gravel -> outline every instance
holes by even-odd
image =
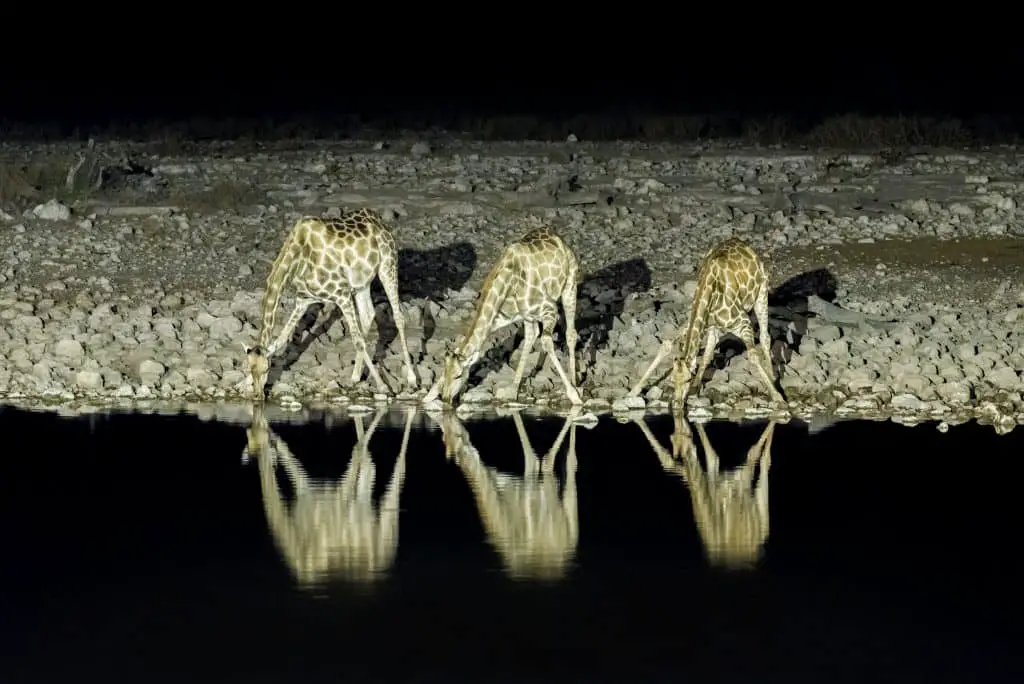
[[[265,277],[287,231],[298,217],[367,205],[386,215],[401,249],[399,274],[410,345],[421,383],[415,391],[403,381],[400,352],[383,292],[375,292],[380,328],[379,366],[396,395],[376,395],[371,381],[347,384],[355,352],[335,312],[307,315],[310,332],[293,345],[270,391],[270,401],[292,407],[369,405],[383,400],[414,402],[432,383],[448,345],[470,316],[479,285],[501,249],[538,219],[552,223],[577,253],[583,271],[578,316],[583,396],[591,412],[663,411],[671,389],[667,363],[641,396],[627,401],[625,394],[661,342],[685,320],[700,257],[712,244],[733,234],[745,238],[765,257],[773,286],[788,282],[773,307],[774,350],[785,362],[781,383],[795,415],[896,416],[902,420],[979,418],[1006,429],[1024,420],[1024,226],[1017,205],[1024,188],[1021,165],[1014,148],[890,156],[680,145],[557,143],[489,143],[441,139],[292,144],[287,150],[212,143],[200,155],[184,156],[126,144],[97,145],[89,153],[132,160],[137,174],[118,177],[119,186],[83,193],[57,193],[0,215],[0,401],[21,405],[148,405],[166,401],[220,404],[246,397],[242,344],[256,340]],[[701,393],[689,399],[691,416],[767,415],[767,397],[745,356],[726,343]],[[499,388],[514,375],[516,331],[497,335],[462,398],[469,408],[492,409]],[[521,385],[520,404],[563,410],[563,389],[548,363]],[[841,320],[808,313],[806,296],[819,268],[829,271]],[[54,147],[0,146],[3,161],[52,153]],[[279,326],[294,300],[285,292]]]

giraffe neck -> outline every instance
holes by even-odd
[[[506,271],[504,259],[497,266],[484,284],[481,295],[476,307],[469,331],[464,337],[458,348],[458,354],[464,358],[476,353],[482,348],[488,337],[494,320],[509,293],[511,279]]]
[[[261,325],[257,345],[266,352],[274,327],[282,290],[289,282],[294,272],[294,268],[301,253],[301,239],[307,227],[308,220],[300,220],[293,229],[272,265],[267,281],[267,286],[261,302]]]
[[[701,278],[693,300],[685,332],[680,341],[679,358],[691,368],[694,368],[697,361],[697,353],[708,315],[708,307],[711,298],[712,278]]]

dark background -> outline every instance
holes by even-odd
[[[326,64],[318,52],[305,59],[280,51],[276,70],[269,74],[262,61],[206,59],[195,66],[156,69],[141,63],[113,69],[94,78],[27,78],[14,71],[0,79],[0,119],[9,124],[58,124],[71,127],[108,126],[114,123],[243,118],[289,120],[312,118],[328,122],[354,116],[365,122],[382,120],[414,128],[428,124],[443,126],[456,118],[525,115],[546,119],[563,119],[580,115],[606,116],[727,114],[738,117],[783,117],[811,125],[828,116],[838,114],[929,116],[939,118],[988,118],[1002,128],[1016,128],[1023,118],[1024,103],[1018,87],[1024,49],[1015,47],[961,47],[936,36],[932,51],[910,50],[881,52],[876,46],[893,42],[883,37],[866,36],[858,44],[841,42],[832,48],[810,44],[791,54],[779,51],[772,40],[745,49],[724,44],[684,54],[600,59],[608,47],[576,48],[575,57],[547,55],[544,60],[529,60],[528,45],[507,52],[502,60],[426,55],[417,47],[411,57],[401,54],[397,39],[377,55],[341,52]]]

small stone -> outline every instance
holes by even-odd
[[[91,370],[81,370],[75,376],[75,382],[77,386],[87,389],[101,389],[103,386],[103,377],[99,372]]]
[[[54,353],[57,357],[68,360],[75,361],[81,360],[85,355],[85,351],[81,343],[76,340],[64,338],[58,341],[54,349]]]
[[[646,403],[643,397],[637,396],[628,396],[615,399],[612,403],[612,411],[642,410],[646,407]]]

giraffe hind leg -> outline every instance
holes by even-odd
[[[576,327],[577,281],[577,272],[573,268],[567,278],[566,284],[561,294],[562,307],[565,315],[566,345],[568,372],[571,383],[575,386],[578,381],[576,357],[576,349],[578,342],[578,333]]]
[[[538,336],[538,323],[534,321],[524,321],[524,337],[520,347],[520,357],[516,369],[510,392],[513,399],[517,397],[525,370],[527,359],[536,343]]]
[[[354,297],[360,330],[365,341],[366,336],[375,317],[375,313],[372,301],[370,287],[368,285],[355,292]],[[362,376],[364,361],[361,356],[357,356],[356,362],[356,366],[353,371],[353,383]]]
[[[675,378],[675,404],[681,409],[685,407],[686,400],[690,393],[699,394],[705,372],[713,357],[720,338],[720,332],[713,326],[708,326],[703,352],[693,375],[686,381],[681,371],[683,367],[677,367]],[[678,358],[676,364],[692,364],[693,360]]]
[[[749,359],[757,373],[766,384],[770,395],[774,401],[785,402],[776,388],[770,367],[770,361],[763,356],[763,350],[755,344],[752,326],[747,318],[744,318],[734,332],[742,341],[747,351]]]
[[[368,353],[365,340],[358,323],[356,310],[351,297],[344,295],[337,297],[335,302],[341,310],[345,320],[346,326],[350,331],[356,348],[357,359],[361,356],[378,389],[382,392],[386,392],[388,388],[381,377]],[[357,361],[354,366],[351,382],[355,383],[360,380],[362,367]]]
[[[391,258],[382,261],[378,275],[392,310],[393,318],[396,326],[402,352],[404,365],[406,370],[406,382],[414,388],[418,386],[418,381],[412,361],[407,342],[405,326],[405,319],[400,300],[397,273],[397,261]]]
[[[757,319],[759,328],[760,355],[762,360],[758,366],[768,385],[769,392],[776,401],[785,403],[785,399],[777,389],[775,385],[775,375],[771,355],[771,338],[768,321],[767,284],[766,281],[760,288],[755,304],[755,315]]]
[[[556,354],[552,335],[552,331],[557,322],[557,307],[553,303],[544,309],[541,318],[541,343],[543,348],[564,385],[567,396],[572,404],[578,405],[583,403],[577,389],[569,379]]]

